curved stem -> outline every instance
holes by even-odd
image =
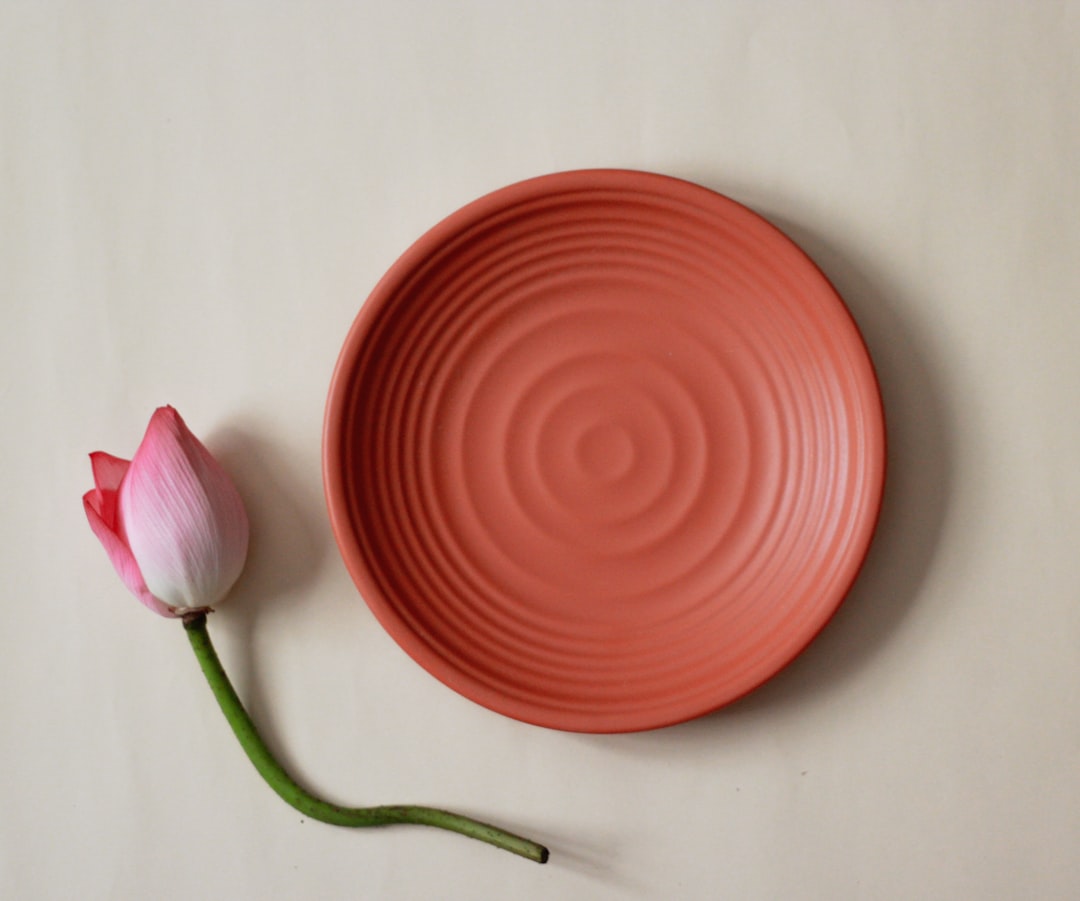
[[[205,612],[196,612],[183,617],[183,623],[196,657],[226,718],[247,755],[267,784],[285,801],[306,816],[331,824],[349,827],[366,827],[396,824],[416,824],[449,830],[482,841],[540,863],[547,863],[549,850],[542,845],[487,824],[447,811],[415,805],[397,805],[349,808],[327,802],[312,795],[293,780],[272,755],[236,693],[221,664],[207,632]]]

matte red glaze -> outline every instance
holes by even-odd
[[[351,574],[380,623],[417,662],[459,693],[508,716],[549,727],[590,732],[632,731],[672,724],[715,710],[761,684],[795,657],[836,611],[865,557],[879,511],[885,458],[883,414],[872,365],[854,322],[827,279],[788,238],[752,211],[701,186],[646,172],[596,170],[555,174],[509,186],[462,208],[421,237],[389,270],[363,307],[343,347],[329,396],[324,439],[325,486],[335,536]]]

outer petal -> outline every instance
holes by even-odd
[[[84,496],[84,501],[92,504],[94,510],[112,531],[117,529],[117,507],[118,489],[130,465],[129,461],[101,452],[93,452],[90,457],[96,489]]]
[[[96,489],[106,491],[117,491],[130,465],[130,461],[116,457],[107,453],[98,451],[90,454],[92,469]]]
[[[170,406],[156,410],[120,488],[119,509],[121,531],[151,593],[178,611],[213,605],[220,602],[241,572],[247,555],[249,527],[244,505],[231,479]]]
[[[103,516],[101,510],[102,490],[96,489],[83,496],[84,508],[91,528],[103,546],[116,571],[123,582],[146,607],[163,616],[170,617],[176,616],[167,605],[158,600],[148,589],[133,555],[127,545],[114,529],[114,525]],[[115,510],[115,492],[111,492],[112,497],[111,504]]]

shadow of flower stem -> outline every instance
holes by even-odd
[[[205,612],[194,612],[183,617],[183,623],[196,657],[223,712],[245,752],[263,779],[285,802],[312,819],[335,825],[358,828],[400,824],[423,825],[456,832],[542,864],[548,862],[549,850],[542,845],[485,823],[447,811],[415,805],[396,805],[355,808],[346,808],[317,798],[298,785],[281,766],[270,752],[240,700],[222,666],[208,634]]]

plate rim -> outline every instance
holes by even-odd
[[[454,210],[416,238],[376,282],[352,321],[335,363],[325,405],[322,435],[323,490],[334,538],[346,567],[363,600],[396,645],[427,672],[456,693],[495,712],[523,722],[562,731],[585,733],[624,733],[662,728],[698,718],[730,705],[775,678],[805,651],[843,606],[865,564],[880,520],[885,491],[888,448],[887,424],[879,376],[865,338],[845,300],[817,263],[787,234],[761,214],[729,196],[686,179],[647,170],[617,168],[569,169],[524,179],[489,192]],[[395,602],[387,597],[368,568],[345,498],[347,489],[342,450],[353,371],[363,343],[378,315],[397,296],[394,287],[410,277],[417,265],[471,225],[527,199],[607,188],[671,197],[675,195],[731,206],[768,227],[773,237],[794,249],[829,289],[839,310],[845,315],[865,361],[867,380],[859,379],[861,397],[874,412],[874,421],[863,426],[867,450],[867,480],[871,483],[866,500],[855,518],[858,524],[849,543],[861,550],[846,557],[837,592],[820,624],[777,665],[742,692],[694,713],[642,719],[632,724],[627,716],[621,725],[576,723],[573,727],[541,716],[529,717],[500,708],[490,697],[484,698],[463,689],[432,667],[402,633],[412,634],[412,630],[389,614]]]

